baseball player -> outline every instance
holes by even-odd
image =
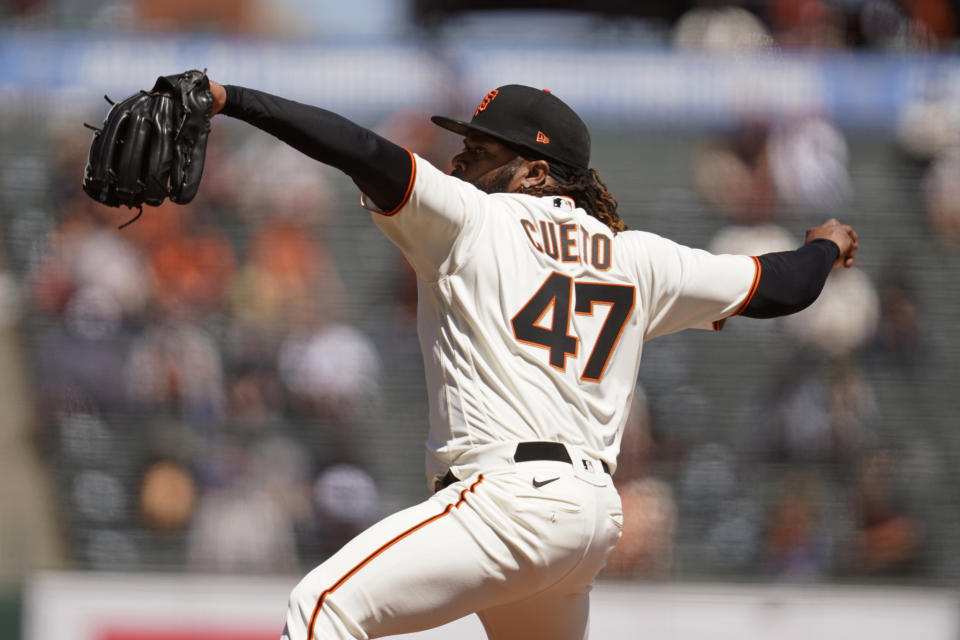
[[[805,245],[794,251],[753,257],[709,254],[642,231],[628,231],[617,213],[617,204],[590,164],[590,135],[573,109],[547,91],[519,85],[502,86],[485,95],[469,122],[434,115],[433,122],[465,138],[448,175],[422,158],[334,113],[253,90],[211,82],[214,111],[247,121],[319,161],[343,170],[357,185],[376,225],[397,245],[418,275],[418,326],[431,411],[426,460],[431,497],[372,526],[303,578],[290,595],[284,639],[370,638],[419,631],[477,612],[489,637],[498,640],[577,640],[588,637],[588,592],[620,534],[623,514],[612,477],[645,341],[690,327],[717,328],[730,316],[771,317],[797,312],[816,299],[832,267],[852,265],[858,239],[852,228],[831,220],[808,231]]]

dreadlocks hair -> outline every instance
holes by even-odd
[[[584,172],[577,173],[563,183],[530,187],[521,187],[518,192],[536,196],[548,196],[553,195],[566,196],[573,199],[577,207],[584,209],[588,214],[606,224],[615,234],[629,229],[617,212],[618,202],[609,191],[595,169],[591,168]]]

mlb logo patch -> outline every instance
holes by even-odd
[[[592,461],[585,459],[581,459],[582,465],[585,470],[591,473],[596,473],[595,468]]]

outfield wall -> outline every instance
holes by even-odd
[[[648,638],[660,640],[809,640],[849,640],[856,637],[877,640],[956,640],[960,635],[960,594],[951,590],[900,587],[686,584],[650,584],[601,582],[592,595],[591,638]],[[270,640],[278,637],[283,624],[285,598],[297,577],[260,578],[92,573],[43,573],[28,581],[24,601],[24,640]],[[435,630],[401,637],[434,640],[445,638],[468,640],[485,638],[477,618],[472,615]]]

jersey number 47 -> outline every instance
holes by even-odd
[[[569,334],[571,303],[575,299],[574,313],[593,316],[596,304],[611,305],[580,378],[584,380],[595,381],[600,380],[633,308],[635,299],[635,286],[579,281],[554,271],[543,283],[534,295],[512,319],[512,326],[515,338],[521,342],[549,350],[549,364],[556,369],[565,370],[567,356],[577,357],[579,338]],[[542,324],[543,319],[552,308],[552,317],[549,327]]]

